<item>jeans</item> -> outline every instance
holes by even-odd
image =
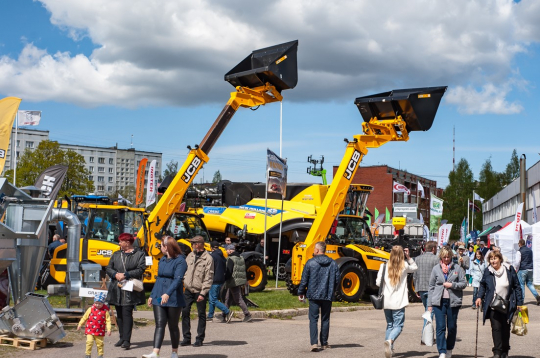
[[[209,301],[208,318],[213,318],[215,309],[215,306],[225,314],[229,314],[229,309],[221,302],[218,299],[221,288],[224,284],[213,284],[209,292]]]
[[[115,306],[117,317],[116,319],[119,332],[120,340],[126,341],[130,343],[131,339],[133,324],[133,315],[134,305],[126,305],[124,306]]]
[[[490,318],[492,330],[492,337],[494,345],[492,350],[494,354],[502,355],[502,353],[508,353],[510,349],[509,341],[510,339],[510,325],[507,320],[506,314],[491,310],[490,314]]]
[[[473,287],[473,301],[472,303],[474,307],[476,305],[476,301],[478,297],[478,293],[479,287]]]
[[[161,349],[165,333],[165,328],[168,323],[172,347],[173,349],[177,349],[178,347],[180,336],[179,323],[179,319],[182,308],[180,307],[165,307],[158,305],[153,305],[153,309],[155,321],[154,344],[154,348]]]
[[[427,311],[428,304],[427,299],[428,301],[428,291],[418,291],[418,293],[426,311]],[[424,319],[424,326],[426,325],[427,321]],[[431,318],[433,319],[433,311],[431,314]]]
[[[533,282],[533,271],[531,270],[519,270],[517,275],[521,286],[523,301],[525,298],[525,285],[526,285],[534,296],[536,298],[538,297],[538,293],[535,288]]]
[[[186,289],[185,288],[184,294],[186,302],[186,306],[182,310],[182,328],[184,340],[191,341],[190,320],[190,316],[191,306],[195,303],[197,307],[198,315],[198,320],[197,335],[196,340],[203,342],[205,337],[206,321],[206,304],[207,300],[206,296],[201,302],[197,302],[197,298],[199,297],[199,293],[193,293]]]
[[[441,299],[441,306],[432,306],[432,309],[435,315],[436,323],[436,341],[439,354],[443,353],[447,354],[447,350],[452,350],[454,349],[457,333],[457,320],[460,307],[450,307],[450,299]],[[448,328],[448,335],[446,335],[446,331]]]
[[[392,340],[392,346],[394,342],[398,337],[403,329],[405,318],[405,307],[400,309],[394,310],[388,309],[384,309],[384,312],[387,323],[387,327],[385,336],[385,340]]]
[[[322,347],[328,345],[329,330],[330,322],[330,316],[332,304],[332,301],[322,300],[309,300],[309,305],[310,337],[311,345],[318,344],[318,329],[319,311],[321,316],[321,322],[320,341]]]

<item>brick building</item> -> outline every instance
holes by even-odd
[[[374,189],[368,200],[367,206],[374,215],[375,207],[380,213],[384,213],[387,207],[392,216],[403,216],[402,214],[393,212],[392,205],[394,203],[396,207],[400,204],[410,204],[411,207],[416,206],[417,202],[417,183],[420,182],[424,189],[425,194],[425,198],[420,198],[420,200],[415,217],[419,217],[418,212],[422,213],[425,222],[428,226],[430,217],[429,210],[430,197],[432,193],[438,197],[442,196],[443,190],[437,188],[437,182],[411,173],[384,165],[372,166],[360,167],[357,171],[352,181],[353,184],[365,184],[372,185]],[[410,190],[411,196],[404,193],[393,193],[392,187],[394,181],[404,185]],[[333,166],[333,176],[337,172],[338,166]]]

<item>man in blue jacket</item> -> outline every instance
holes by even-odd
[[[324,242],[317,242],[315,245],[312,259],[308,260],[304,268],[298,291],[299,300],[303,302],[307,296],[309,303],[310,336],[311,344],[311,351],[315,352],[319,350],[318,343],[318,328],[319,312],[321,316],[321,324],[320,341],[322,350],[330,348],[328,344],[330,317],[332,302],[336,288],[338,287],[340,280],[340,276],[338,267],[335,261],[329,257],[325,255],[326,245]]]
[[[207,321],[213,321],[214,313],[216,307],[223,312],[222,318],[222,322],[226,322],[229,323],[234,313],[226,307],[225,304],[219,301],[219,297],[221,290],[221,288],[225,282],[226,265],[227,261],[224,256],[217,241],[213,241],[211,244],[211,248],[212,252],[211,255],[214,262],[214,272],[213,283],[209,292],[209,305]]]

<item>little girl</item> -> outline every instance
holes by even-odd
[[[104,350],[103,348],[104,344],[103,339],[106,330],[108,336],[111,336],[111,320],[108,306],[104,304],[107,293],[105,292],[97,292],[94,297],[94,303],[85,313],[78,325],[77,330],[80,330],[82,325],[86,322],[85,333],[87,336],[85,358],[91,358],[93,343],[95,340],[98,353],[98,358],[103,358]]]

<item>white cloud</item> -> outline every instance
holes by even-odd
[[[0,93],[15,95],[34,101],[52,100],[90,106],[109,104],[131,107],[166,104],[183,106],[211,102],[222,102],[230,86],[223,81],[223,75],[253,50],[259,48],[299,38],[299,83],[296,89],[286,94],[287,100],[302,101],[347,100],[376,91],[407,87],[449,85],[459,91],[477,92],[479,96],[500,99],[500,109],[506,106],[508,91],[501,90],[512,72],[512,61],[518,53],[526,52],[530,43],[540,41],[540,7],[535,0],[524,0],[518,3],[508,0],[384,1],[352,0],[332,3],[320,0],[277,1],[264,3],[239,0],[225,2],[213,0],[202,1],[172,0],[153,1],[139,0],[96,0],[92,1],[40,0],[51,13],[51,22],[66,31],[66,35],[76,40],[86,36],[99,47],[89,56],[66,52],[52,54],[29,43],[17,58],[0,55]],[[464,113],[473,113],[474,109],[462,104]],[[511,112],[520,110],[518,105],[510,103]]]

